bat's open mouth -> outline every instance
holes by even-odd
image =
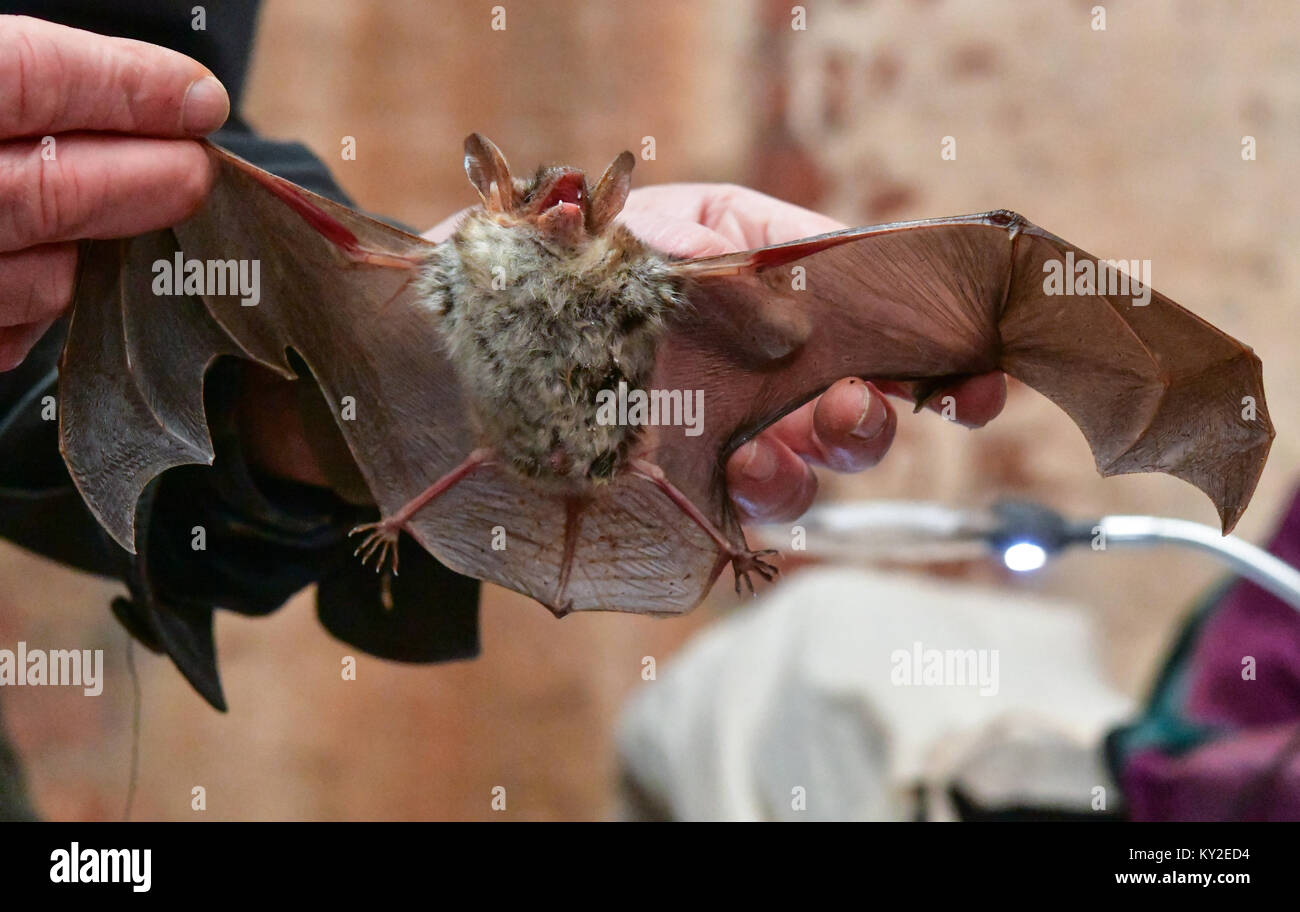
[[[581,206],[584,194],[584,175],[581,171],[571,170],[563,173],[557,177],[543,199],[537,211],[543,212],[556,205],[567,204]]]
[[[556,169],[548,183],[543,184],[535,198],[537,202],[533,213],[539,227],[554,238],[573,240],[581,231],[585,217],[584,208],[586,192],[584,172],[574,169]]]

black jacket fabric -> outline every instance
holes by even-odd
[[[478,583],[448,570],[408,539],[403,544],[401,575],[385,580],[361,566],[346,535],[355,524],[377,518],[374,510],[352,506],[325,489],[255,475],[244,461],[233,419],[234,401],[240,390],[240,362],[219,361],[208,374],[204,396],[216,454],[214,466],[185,466],[168,471],[146,489],[137,514],[137,555],[122,550],[99,526],[75,490],[58,450],[56,411],[58,362],[67,320],[56,323],[17,370],[0,375],[0,535],[24,547],[80,569],[122,579],[131,595],[113,600],[112,610],[120,622],[147,648],[166,653],[200,694],[217,709],[226,709],[213,646],[213,616],[218,608],[256,616],[276,611],[293,593],[316,581],[318,618],[331,633],[357,648],[381,657],[414,662],[435,662],[478,655]],[[207,6],[207,30],[192,29],[192,0],[129,0],[105,5],[94,0],[43,0],[32,4],[0,2],[0,12],[24,13],[90,30],[145,40],[181,51],[207,64],[229,89],[235,113],[213,140],[253,163],[332,199],[348,203],[322,163],[300,144],[274,142],[255,135],[237,114],[258,9],[255,0],[228,0]],[[198,524],[205,529],[206,549],[193,551],[191,530]]]

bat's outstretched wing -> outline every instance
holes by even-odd
[[[73,479],[96,516],[120,544],[134,552],[135,506],[150,479],[174,465],[212,462],[213,452],[203,409],[202,376],[215,358],[226,355],[252,360],[292,377],[286,350],[293,349],[311,369],[374,498],[385,512],[393,511],[466,456],[474,442],[458,381],[443,353],[435,315],[424,312],[411,287],[417,265],[434,245],[279,179],[214,146],[208,146],[220,172],[201,210],[175,228],[121,241],[90,241],[84,250],[60,377],[60,442]]]
[[[1186,479],[1211,495],[1227,532],[1241,514],[1259,477],[1273,434],[1263,395],[1260,362],[1249,349],[1170,301],[1011,213],[998,213],[849,230],[780,246],[678,263],[690,303],[675,319],[661,347],[652,392],[704,398],[697,424],[648,428],[639,456],[662,469],[666,480],[725,541],[721,543],[649,479],[629,473],[618,477],[587,504],[522,489],[498,469],[477,473],[419,515],[413,526],[418,538],[457,569],[506,584],[558,610],[614,609],[646,613],[679,613],[696,606],[744,543],[726,488],[724,465],[736,447],[843,376],[906,381],[922,392],[961,378],[1000,369],[1027,382],[1061,406],[1083,430],[1103,474],[1160,470]],[[1072,264],[1092,262],[1093,292],[1072,280],[1069,294],[1052,294],[1044,264],[1070,254]],[[500,552],[483,548],[485,528],[493,524],[502,535]]]
[[[744,544],[725,489],[724,461],[741,443],[842,376],[911,381],[921,388],[998,368],[1024,380],[1063,407],[1083,429],[1104,474],[1159,470],[1187,479],[1211,495],[1228,530],[1240,515],[1257,481],[1272,437],[1257,361],[1251,351],[1153,291],[1144,307],[1133,303],[1139,292],[1054,295],[1045,290],[1044,264],[1069,254],[1082,263],[1088,256],[1010,213],[1000,213],[851,230],[755,251],[678,263],[690,305],[675,317],[661,348],[652,389],[704,398],[698,425],[649,428],[638,456],[663,477],[624,474],[581,501],[548,492],[488,463],[411,517],[405,529],[454,570],[515,588],[560,611],[606,609],[663,614],[690,610]],[[61,376],[60,442],[74,480],[99,519],[122,546],[133,549],[135,504],[145,484],[168,467],[213,460],[202,402],[202,375],[217,356],[244,357],[291,376],[290,348],[313,372],[356,465],[386,518],[469,459],[478,442],[461,384],[446,354],[437,319],[414,294],[412,278],[432,245],[310,193],[212,147],[221,174],[201,211],[173,229],[122,241],[89,243],[84,254]],[[235,287],[256,263],[256,289]],[[169,268],[180,287],[159,287]]]
[[[220,173],[201,210],[175,228],[121,241],[96,241],[85,245],[60,379],[60,442],[71,475],[95,515],[120,545],[134,552],[136,502],[150,480],[174,465],[212,463],[213,451],[203,408],[203,376],[212,362],[221,355],[248,359],[291,377],[290,348],[310,367],[347,445],[342,457],[352,459],[384,516],[389,518],[468,457],[478,443],[460,381],[445,354],[438,315],[427,311],[412,290],[415,268],[433,245],[297,187],[211,146]],[[527,593],[558,611],[566,607],[675,612],[696,604],[703,582],[676,561],[681,540],[704,546],[697,530],[678,528],[680,512],[660,496],[632,483],[575,516],[575,506],[494,465],[483,468],[413,517],[406,530],[450,568]],[[246,304],[234,278],[257,263],[256,303]],[[193,262],[203,271],[202,282],[185,291],[186,268]],[[158,285],[169,269],[181,287]],[[227,280],[224,289],[213,287],[219,272]]]
[[[1089,255],[1007,211],[854,229],[753,251],[681,262],[693,306],[678,319],[662,347],[654,388],[704,391],[703,434],[690,438],[679,428],[664,429],[649,459],[722,530],[735,531],[722,467],[736,447],[843,376],[913,382],[922,390],[997,369],[1026,382],[1063,408],[1082,429],[1103,475],[1160,471],[1185,479],[1210,495],[1227,533],[1241,516],[1260,476],[1274,433],[1265,404],[1260,362],[1250,349],[1156,292],[1144,288]],[[709,542],[683,537],[673,562],[707,578],[721,551]],[[1067,263],[1076,269],[1067,286],[1049,281]],[[1091,263],[1093,285],[1083,282],[1084,262]]]

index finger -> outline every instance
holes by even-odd
[[[847,226],[832,218],[746,187],[734,184],[663,184],[634,189],[630,195],[624,212],[630,219],[642,213],[669,214],[688,219],[725,236],[740,250],[786,242],[841,229]]]
[[[0,15],[0,138],[31,137],[78,130],[107,131],[166,137],[201,136],[219,127],[229,113],[229,97],[219,81],[200,63],[177,52],[144,42],[95,34],[28,17]]]

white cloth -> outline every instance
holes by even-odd
[[[955,778],[987,800],[990,788],[1006,797],[1087,811],[1099,785],[1114,799],[1097,747],[1104,732],[1132,710],[1132,704],[1105,681],[1086,615],[1060,602],[918,576],[816,568],[793,577],[754,604],[704,631],[650,681],[626,709],[618,737],[620,759],[629,791],[675,820],[907,819],[916,813],[917,788],[928,789],[927,818],[951,817],[951,810],[934,801]],[[996,693],[950,676],[945,684],[899,685],[897,681],[918,648],[982,653],[986,672],[996,668]],[[629,802],[626,816],[644,816]]]

